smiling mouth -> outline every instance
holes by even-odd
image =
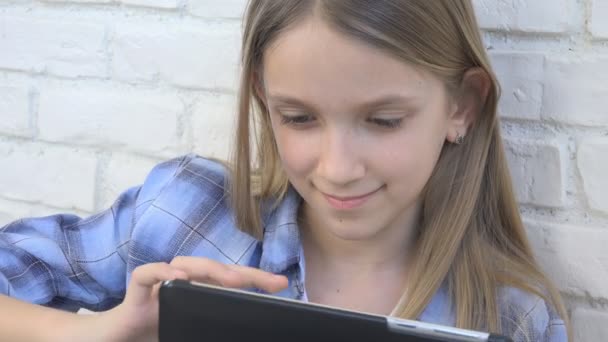
[[[337,209],[345,210],[357,208],[361,206],[371,198],[374,194],[380,190],[380,188],[378,189],[366,194],[358,196],[347,197],[343,197],[330,195],[323,193],[324,196],[331,206]]]

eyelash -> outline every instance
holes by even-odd
[[[308,123],[309,116],[304,115],[296,116],[291,116],[281,115],[281,120],[282,124],[289,125],[302,125]]]
[[[285,125],[302,126],[312,121],[310,115],[291,116],[281,115],[281,123]],[[382,128],[390,129],[394,129],[400,127],[402,123],[403,119],[402,118],[390,119],[371,118],[368,121]]]
[[[369,120],[379,126],[386,128],[396,128],[400,127],[403,120],[402,118],[390,119],[385,119],[373,118]]]

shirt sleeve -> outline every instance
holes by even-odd
[[[124,297],[126,286],[126,262],[133,228],[138,219],[146,210],[179,169],[192,156],[186,156],[157,165],[150,173],[142,186],[134,187],[123,192],[110,208],[100,213],[84,219],[76,216],[67,214],[36,218],[27,218],[16,221],[0,228],[0,294],[6,295],[28,302],[73,311],[83,308],[95,311],[106,310],[120,303]]]
[[[559,315],[553,306],[548,304],[544,299],[537,295],[516,288],[508,287],[500,291],[499,301],[501,309],[501,323],[504,334],[512,338],[513,342],[568,342],[568,337],[567,330],[564,321]]]
[[[564,321],[560,318],[552,307],[547,305],[545,301],[538,297],[534,305],[523,315],[517,318],[518,323],[513,335],[513,341],[518,342],[568,342],[568,337]]]
[[[558,318],[553,318],[555,319],[550,320],[547,327],[545,331],[545,340],[548,342],[568,342],[568,336],[565,324],[563,320]]]

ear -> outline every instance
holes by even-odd
[[[453,143],[459,143],[459,137],[464,138],[472,125],[478,118],[486,102],[489,92],[491,84],[491,79],[485,70],[479,67],[475,67],[466,71],[463,77],[458,94],[454,100],[454,109],[449,118],[450,122],[447,140]]]

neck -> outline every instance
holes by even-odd
[[[303,205],[300,226],[306,264],[306,290],[310,301],[357,311],[388,315],[394,311],[395,305],[402,299],[406,286],[411,262],[413,239],[419,216],[419,208],[412,209],[412,214],[405,213],[400,220],[396,220],[394,226],[379,230],[377,234],[356,239],[344,239],[332,233],[313,217]]]
[[[307,263],[312,263],[317,268],[322,268],[323,272],[342,273],[348,274],[355,270],[357,274],[365,274],[369,275],[398,270],[402,273],[411,262],[411,251],[413,246],[414,234],[418,224],[420,212],[419,205],[414,206],[389,226],[379,230],[377,234],[361,239],[344,239],[331,233],[328,229],[324,229],[323,223],[318,221],[307,206],[303,204],[301,215],[302,219],[300,226],[302,241],[304,247]]]

